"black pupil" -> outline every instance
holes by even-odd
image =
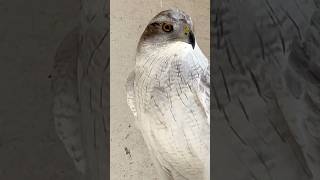
[[[167,31],[171,31],[171,26],[167,24],[165,25],[164,26],[164,30]]]

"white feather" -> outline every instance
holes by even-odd
[[[210,141],[209,104],[208,102],[210,94],[208,90],[207,82],[202,81],[210,74],[208,62],[197,44],[193,50],[191,45],[183,42],[176,42],[163,45],[151,45],[143,44],[136,57],[136,66],[134,70],[135,78],[128,78],[128,84],[132,86],[128,88],[128,103],[136,117],[138,126],[151,152],[156,158],[164,169],[174,178],[195,179],[199,180],[209,178]]]

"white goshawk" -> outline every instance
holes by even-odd
[[[127,82],[127,101],[135,117],[136,125],[140,130],[149,149],[153,160],[162,180],[209,180],[210,172],[210,99],[210,73],[209,62],[198,46],[193,33],[193,25],[190,17],[182,11],[178,9],[172,9],[161,12],[153,18],[146,28],[142,35],[138,45],[136,57],[136,65],[133,71],[129,76]]]

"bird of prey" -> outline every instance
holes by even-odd
[[[210,91],[210,77],[209,62],[198,46],[194,33],[192,20],[186,13],[178,9],[171,9],[161,12],[152,19],[144,31],[138,44],[136,55],[136,64],[134,69],[129,76],[126,84],[127,94],[127,102],[134,115],[136,124],[140,130],[147,145],[155,165],[161,177],[161,180],[209,180],[210,168],[210,117],[209,113],[210,105]]]

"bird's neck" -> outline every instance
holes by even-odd
[[[194,50],[190,44],[181,42],[177,42],[163,46],[154,47],[153,45],[146,46],[142,48],[140,52],[137,53],[136,60],[136,73],[144,83],[149,84],[159,84],[163,85],[168,79],[170,80],[182,77],[187,81],[190,80],[194,80],[200,78],[195,76],[202,74],[208,66],[208,62],[206,58],[203,54],[197,44]]]
[[[188,44],[183,42],[172,42],[170,43],[163,44],[157,43],[141,43],[138,48],[137,51],[136,60],[136,64],[139,65],[144,64],[151,60],[157,60],[157,62],[167,59],[171,59],[175,57],[180,56],[179,58],[181,58],[186,55],[192,51],[193,51],[192,47]]]

